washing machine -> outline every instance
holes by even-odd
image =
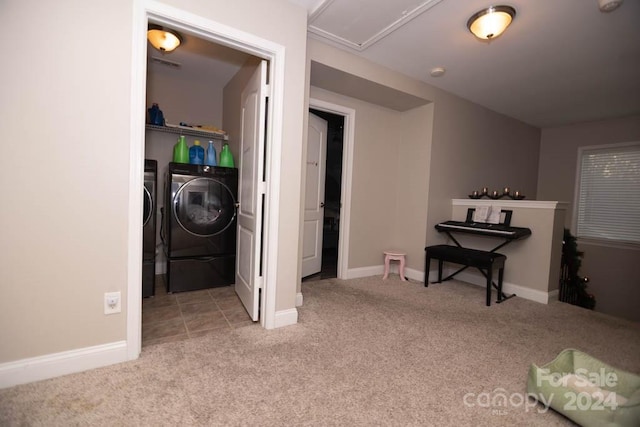
[[[142,297],[149,297],[155,295],[155,269],[156,247],[156,199],[157,193],[156,189],[157,185],[157,161],[145,158],[144,186],[143,199],[143,257],[142,280]]]
[[[169,163],[165,187],[164,228],[165,247],[167,262],[167,292],[182,292],[230,285],[235,282],[236,239],[238,170],[231,168],[175,163]]]

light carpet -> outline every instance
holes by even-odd
[[[66,426],[71,425],[154,425],[349,426],[382,425],[421,426],[572,425],[569,420],[539,404],[534,407],[524,394],[529,365],[549,362],[564,348],[577,348],[609,364],[636,374],[640,372],[640,325],[558,302],[545,305],[517,298],[488,307],[484,306],[484,288],[453,281],[424,288],[420,282],[400,282],[396,276],[384,281],[377,277],[343,281],[334,279],[303,283],[304,306],[299,307],[299,324],[267,331],[256,325],[190,340],[145,347],[138,360],[44,381],[0,390],[0,425]],[[509,398],[508,405],[498,405],[500,394]]]

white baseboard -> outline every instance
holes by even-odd
[[[113,343],[105,344],[41,356],[0,364],[0,388],[6,388],[11,386],[33,382],[97,368],[127,361],[127,341],[119,341]]]
[[[347,279],[352,279],[365,277],[378,276],[382,276],[384,272],[384,265],[380,265],[378,266],[373,266],[350,269],[347,272]],[[424,279],[424,272],[422,271],[410,268],[405,268],[405,276],[406,278],[422,282]],[[392,264],[390,267],[390,274],[398,274],[398,268],[397,264]]]
[[[275,312],[275,321],[274,328],[278,328],[282,327],[296,324],[298,319],[298,313],[297,309],[293,308],[291,309],[283,310]]]
[[[519,297],[540,303],[548,304],[548,302],[558,298],[558,290],[547,292],[536,290],[511,283],[503,281],[503,292],[506,294],[515,294]],[[374,266],[351,269],[347,270],[347,279],[351,279],[374,276],[383,274],[384,270],[384,265]],[[462,272],[455,276],[457,280],[484,287],[486,286],[486,280],[483,276]],[[405,276],[410,279],[422,282],[424,281],[424,272],[419,270],[409,268],[405,268]],[[429,281],[433,281],[437,280],[437,269],[429,271]],[[455,271],[444,268],[443,271],[443,278]],[[390,273],[397,274],[397,266],[392,265],[390,268]]]
[[[514,294],[519,297],[539,303],[546,304],[555,297],[557,300],[557,290],[549,292],[540,291],[504,281],[503,282],[503,292],[508,295],[510,294]],[[455,279],[461,281],[483,287],[486,287],[486,278],[483,276],[473,274],[465,272],[461,272],[455,276]],[[437,270],[430,270],[430,276],[431,280],[437,280]],[[443,269],[443,278],[455,271],[456,270]]]
[[[349,269],[346,275],[346,279],[352,279],[365,277],[369,277],[378,275],[382,275],[384,271],[384,265],[374,266],[364,267]]]
[[[422,271],[410,268],[405,268],[405,276],[406,278],[422,282],[424,281],[424,272]]]
[[[303,294],[300,292],[298,292],[296,296],[296,307],[299,307],[303,305]]]

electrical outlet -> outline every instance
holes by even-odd
[[[121,292],[108,292],[104,294],[104,315],[119,313],[121,312]]]

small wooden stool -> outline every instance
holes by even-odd
[[[406,253],[399,251],[394,251],[388,250],[390,251],[384,251],[385,258],[384,265],[385,263],[383,280],[388,278],[389,273],[390,261],[392,260],[399,261],[399,276],[402,281],[406,281],[404,274],[405,261],[405,257]]]

